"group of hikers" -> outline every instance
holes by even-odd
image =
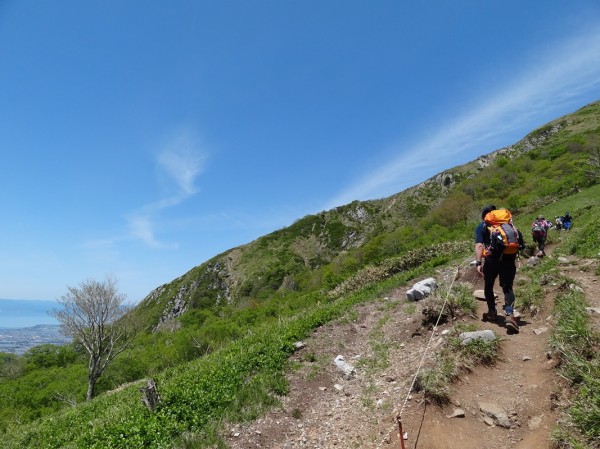
[[[543,215],[538,215],[532,224],[532,238],[537,246],[537,256],[542,257],[546,255],[544,250],[548,232],[548,230],[554,226],[552,222],[545,219]],[[557,231],[570,229],[572,224],[572,217],[568,211],[562,216],[555,216],[556,224],[556,229]]]
[[[569,230],[571,227],[572,222],[572,218],[569,212],[566,212],[565,215],[561,216],[555,216],[556,229],[559,230]]]
[[[513,291],[513,284],[517,269],[516,262],[519,251],[525,248],[523,234],[513,225],[511,213],[505,209],[497,209],[495,205],[487,205],[482,209],[481,220],[475,230],[475,262],[477,273],[483,277],[484,283],[484,294],[487,305],[488,311],[483,314],[483,320],[490,322],[499,322],[499,317],[496,307],[494,284],[497,277],[504,296],[504,310],[505,314],[504,323],[508,332],[519,332],[519,326],[514,309],[515,295]],[[543,215],[538,215],[531,226],[533,240],[537,247],[536,257],[545,257],[545,244],[549,229],[553,227],[553,223],[545,219]],[[572,216],[567,212],[562,217],[556,217],[556,230],[571,229]]]

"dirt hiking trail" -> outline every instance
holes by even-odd
[[[231,449],[351,448],[372,449],[401,447],[396,416],[402,410],[402,424],[408,438],[404,442],[405,449],[541,449],[550,447],[550,435],[561,414],[567,398],[565,385],[554,369],[557,362],[550,352],[549,339],[553,325],[553,302],[559,287],[546,286],[548,291],[541,309],[532,315],[521,310],[520,333],[511,335],[499,324],[483,322],[481,317],[486,308],[485,301],[478,301],[477,316],[459,318],[458,322],[476,322],[480,329],[491,329],[502,338],[500,360],[491,367],[480,366],[463,374],[451,387],[450,404],[443,407],[426,402],[422,393],[409,392],[424,353],[425,366],[436,363],[435,352],[445,342],[444,330],[450,329],[457,322],[440,325],[432,337],[432,330],[421,325],[425,301],[406,303],[406,286],[377,301],[361,305],[345,318],[319,328],[304,342],[305,346],[294,354],[291,361],[293,368],[289,375],[290,393],[281,399],[282,404],[257,421],[227,427],[226,442]],[[593,261],[571,259],[560,263],[560,268],[582,288],[591,307],[600,307],[600,291]],[[473,290],[483,289],[483,282],[472,267],[461,269],[458,282],[468,283]],[[438,284],[449,285],[458,274],[455,268],[438,272],[435,277]],[[332,361],[339,355],[356,369],[353,376],[345,376]],[[499,409],[505,416],[499,422],[481,410]],[[503,299],[500,295],[497,310],[502,310]],[[600,326],[599,315],[595,315],[595,325]],[[522,276],[519,271],[515,283]]]

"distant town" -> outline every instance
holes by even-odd
[[[21,355],[32,347],[44,344],[50,344],[61,345],[69,343],[71,339],[61,334],[59,325],[54,325],[42,324],[31,327],[10,329],[4,329],[0,328],[0,352],[11,353]]]

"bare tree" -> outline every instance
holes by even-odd
[[[132,321],[130,311],[131,307],[124,305],[126,295],[118,292],[116,279],[108,275],[103,282],[88,279],[77,287],[67,287],[68,292],[58,300],[62,308],[51,313],[60,323],[62,327],[61,331],[66,335],[81,343],[89,354],[87,402],[93,397],[95,384],[105,369],[115,357],[127,348],[136,332],[137,327]]]

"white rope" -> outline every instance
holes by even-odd
[[[455,281],[457,279],[460,268],[473,256],[469,255],[462,263],[458,265],[456,274],[454,275],[449,287],[443,304],[436,322],[432,330],[432,332],[422,356],[407,393],[399,412],[394,416],[401,417],[403,413],[419,374],[422,368],[428,352],[429,350],[445,308],[447,303]],[[395,424],[381,440],[376,449],[380,449],[385,442],[387,441],[390,435],[395,430]],[[403,438],[402,434],[399,438]]]

